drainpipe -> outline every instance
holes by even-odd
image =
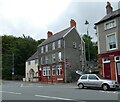
[[[64,41],[64,73],[65,77],[64,75],[65,83],[67,82],[66,77],[66,62],[65,49],[65,39],[63,39]]]

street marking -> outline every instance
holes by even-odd
[[[29,85],[25,85],[21,84],[20,87],[44,87],[42,86],[34,86],[30,84]]]
[[[115,91],[117,92],[105,91],[98,91],[100,92],[107,93],[111,93],[118,94],[120,92]]]
[[[71,99],[58,97],[47,96],[41,95],[36,95],[34,96],[40,97],[53,99],[64,100],[73,100],[75,99]]]
[[[23,93],[10,92],[6,91],[0,91],[0,92],[13,94],[19,94],[19,95]]]

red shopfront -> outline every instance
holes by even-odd
[[[41,82],[53,82],[51,83],[56,82],[64,82],[64,62],[59,62],[61,63],[48,65],[44,65],[40,68],[42,69],[41,72]]]
[[[100,75],[104,77],[106,79],[117,80],[120,84],[120,51],[116,52],[114,52],[103,54],[99,54],[98,58],[98,62],[100,71]]]

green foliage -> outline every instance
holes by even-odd
[[[90,62],[91,61],[96,61],[97,59],[98,51],[97,42],[92,42],[92,37],[89,36],[85,34],[84,36],[83,34],[83,39],[85,42],[85,46],[86,56],[86,60],[88,60],[89,59],[88,56],[88,50],[90,54]]]
[[[15,75],[19,76],[23,76],[24,78],[25,72],[25,64],[26,60],[37,50],[38,43],[39,45],[43,40],[44,42],[44,39],[37,41],[32,38],[29,36],[26,37],[24,34],[23,37],[19,37],[19,38],[12,36],[8,36],[4,35],[3,37],[2,35],[2,78],[5,79],[11,79],[12,77],[12,69],[14,66],[15,70]],[[13,53],[14,55],[14,65],[13,62]]]

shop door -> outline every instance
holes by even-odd
[[[118,79],[119,84],[120,82],[120,62],[118,62],[116,63],[117,67],[117,72],[118,74],[117,73]]]
[[[111,79],[111,72],[110,63],[104,63],[104,73],[105,79]]]

